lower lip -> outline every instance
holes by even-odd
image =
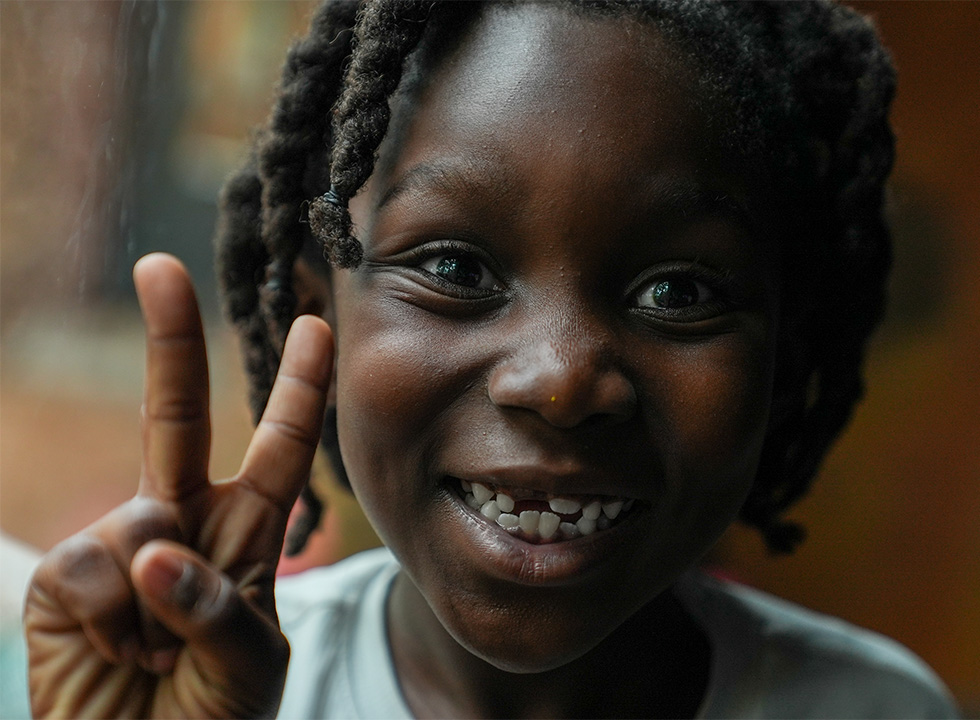
[[[639,546],[638,532],[642,526],[642,516],[649,509],[639,503],[618,523],[607,529],[574,539],[542,544],[529,543],[473,511],[455,492],[448,492],[454,511],[458,516],[468,538],[458,550],[469,555],[493,577],[530,586],[551,586],[571,584],[588,579],[593,573],[609,571],[609,558],[627,548]]]

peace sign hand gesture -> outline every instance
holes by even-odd
[[[319,437],[333,354],[331,331],[320,319],[304,315],[293,324],[267,409],[254,434],[238,475],[227,482],[212,484],[208,478],[210,432],[207,361],[201,322],[191,282],[178,260],[158,254],[142,259],[133,271],[147,329],[147,373],[142,422],[143,463],[137,496],[49,552],[36,573],[26,601],[25,619],[30,661],[29,679],[35,717],[246,717],[275,715],[281,695],[290,650],[278,627],[273,593],[275,572],[290,508],[308,476]]]

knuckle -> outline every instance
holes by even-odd
[[[196,351],[203,342],[203,338],[199,334],[197,326],[187,327],[178,324],[177,326],[157,328],[153,325],[147,326],[147,341],[151,350],[182,355]]]
[[[50,570],[69,581],[90,578],[94,576],[101,576],[108,572],[117,570],[117,566],[106,544],[101,539],[81,533],[68,539],[55,548],[51,555],[52,564]]]
[[[263,418],[260,423],[276,434],[287,439],[307,447],[315,449],[319,441],[319,437],[308,429],[295,422],[285,419],[277,419]]]
[[[145,418],[151,421],[160,422],[190,423],[207,420],[208,414],[208,408],[207,403],[197,398],[186,397],[175,394],[169,394],[162,397],[152,398],[147,404],[145,411]]]
[[[176,512],[172,505],[150,498],[137,496],[123,506],[124,516],[122,516],[120,545],[130,559],[146,542],[159,539],[179,540],[180,534]]]
[[[284,373],[280,373],[277,379],[281,382],[298,386],[300,391],[322,394],[326,389],[326,382],[320,378],[310,374],[302,374],[294,370],[293,372]]]
[[[98,538],[81,533],[57,545],[41,563],[32,579],[28,594],[28,606],[35,603],[42,603],[59,607],[82,623],[89,623],[104,615],[116,612],[130,601],[131,595],[120,570],[107,546]]]

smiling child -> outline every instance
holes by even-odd
[[[881,199],[893,152],[886,112],[894,86],[890,64],[868,23],[844,8],[813,3],[385,3],[325,4],[287,61],[280,99],[252,160],[226,189],[218,251],[229,315],[241,332],[258,426],[238,477],[221,485],[208,483],[207,365],[193,293],[183,269],[171,257],[144,258],[135,273],[148,331],[143,473],[137,497],[53,551],[36,576],[27,609],[34,711],[49,715],[339,717],[930,717],[956,714],[940,683],[914,656],[890,641],[744,588],[708,580],[692,568],[738,517],[759,529],[774,551],[789,551],[802,534],[780,516],[802,494],[861,393],[860,364],[866,338],[880,319],[889,252]],[[316,445],[325,447],[387,547],[272,585],[289,509],[303,488]]]

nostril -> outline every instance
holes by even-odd
[[[603,373],[598,380],[595,392],[597,396],[594,401],[595,417],[618,421],[627,419],[635,414],[638,403],[635,386],[622,371],[610,369]]]

